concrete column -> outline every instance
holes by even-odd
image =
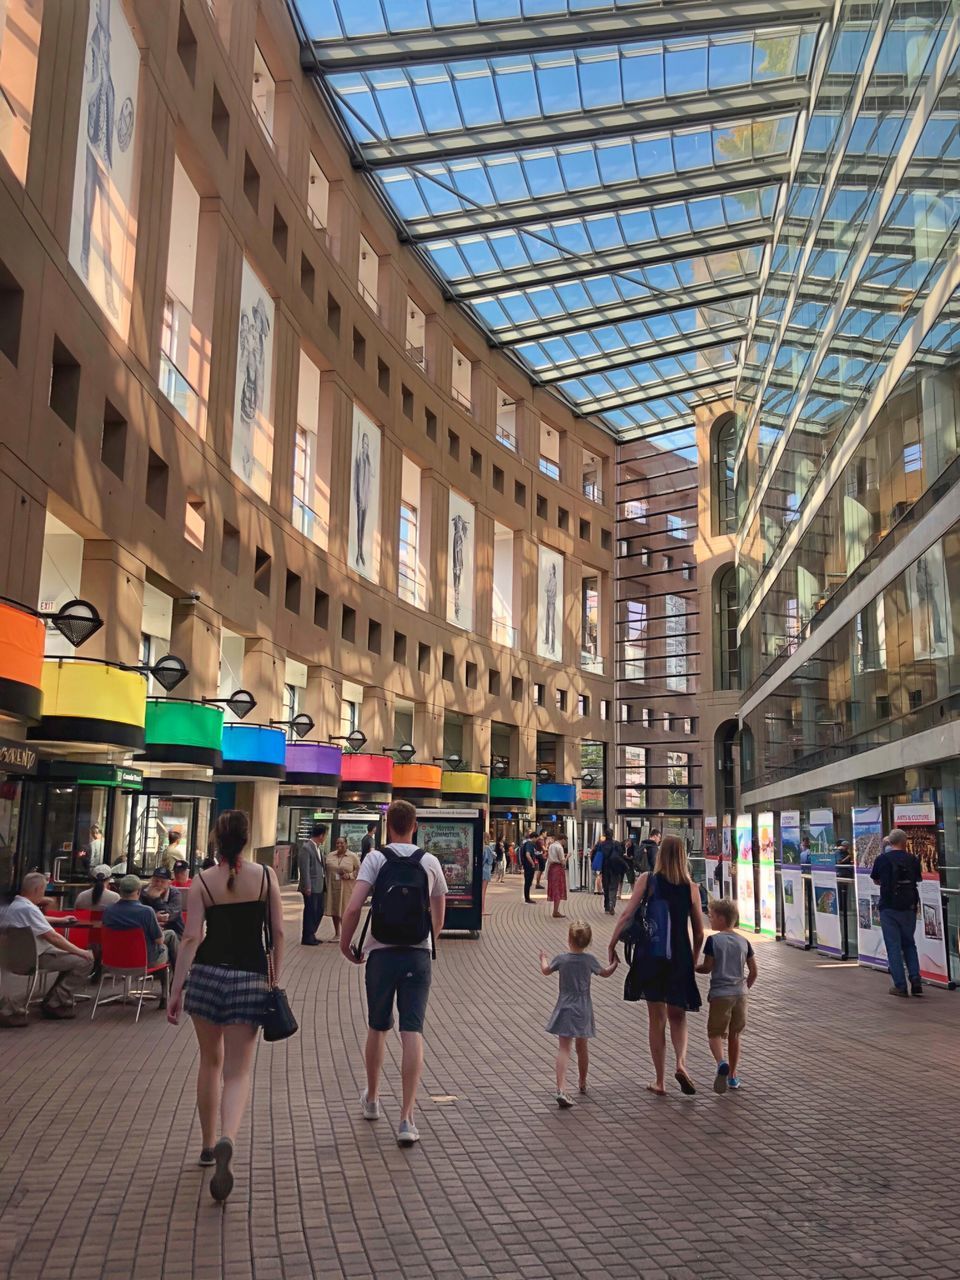
[[[539,561],[538,544],[531,534],[520,532],[515,539],[514,579],[515,585],[515,600],[514,625],[518,631],[518,641],[520,652],[536,654],[537,649],[537,630],[539,623],[537,603],[537,588]],[[519,600],[517,598],[519,583]]]
[[[279,782],[264,779],[254,781],[242,782],[237,785],[237,807],[249,814],[251,835],[249,851],[252,858],[256,849],[266,846],[271,846],[276,843],[279,800]]]
[[[519,726],[516,738],[517,757],[516,761],[511,760],[511,776],[524,777],[534,773],[537,767],[537,731],[535,727]]]
[[[203,199],[201,205],[198,234],[198,250],[195,298],[210,299],[209,307],[203,302],[196,315],[197,327],[209,336],[211,352],[219,353],[210,365],[207,410],[207,440],[229,468],[231,455],[238,346],[240,298],[243,257],[242,248],[225,222],[219,201]]]
[[[516,431],[519,455],[528,461],[536,473],[540,447],[539,436],[540,418],[532,403],[526,400],[517,400],[516,405]],[[531,504],[533,499],[531,494]]]
[[[474,632],[481,636],[490,636],[492,632],[493,608],[494,540],[494,517],[486,512],[476,508],[475,548],[475,573]]]
[[[559,736],[556,741],[556,782],[564,784],[572,783],[574,777],[580,774],[579,738],[564,736]]]
[[[340,733],[343,677],[320,666],[310,666],[308,671],[303,710],[314,719],[316,728],[311,737],[319,741],[327,741],[333,736]]]
[[[491,742],[491,720],[482,717],[475,716],[464,718],[464,734],[463,757],[472,771],[480,771],[489,765]]]
[[[380,486],[380,544],[379,581],[382,587],[392,595],[396,595],[398,587],[398,548],[403,454],[398,445],[384,435],[382,441],[380,476],[376,479]]]
[[[423,471],[421,479],[421,528],[428,539],[425,556],[420,557],[427,568],[426,583],[425,611],[436,617],[446,619],[447,550],[447,524],[449,516],[449,487],[436,471]]]
[[[132,353],[137,356],[146,369],[155,370],[159,367],[160,339],[166,284],[175,143],[173,120],[147,61],[141,79],[138,113],[141,152],[151,160],[141,166],[139,200],[137,207],[136,250],[133,264],[130,320],[128,341]]]
[[[330,183],[329,205],[331,248],[351,284],[356,290],[359,274],[359,253],[360,213],[352,195],[343,182],[338,181]]]
[[[367,750],[376,754],[381,753],[384,748],[392,746],[394,725],[394,694],[384,689],[368,685],[364,690],[362,706],[360,712],[360,727],[367,738]]]
[[[426,315],[425,332],[425,355],[427,371],[432,381],[447,395],[451,395],[452,381],[452,340],[450,334],[440,316],[434,314]]]
[[[443,749],[444,708],[428,704],[416,704],[414,708],[414,744],[417,749],[417,762],[431,764],[435,757],[441,756]]]
[[[221,633],[221,616],[206,605],[198,602],[176,600],[173,604],[170,651],[184,660],[190,674],[175,692],[176,697],[190,698],[217,697],[218,691]]]
[[[84,646],[81,656],[100,658],[133,665],[139,662],[145,576],[145,565],[116,543],[105,540],[86,540],[84,545],[81,575],[80,595],[98,609],[105,625]]]
[[[256,637],[246,639],[243,669],[243,685],[251,692],[257,703],[251,723],[266,724],[272,719],[278,719],[282,715],[285,662],[286,653],[272,642]]]
[[[381,327],[401,343],[404,342],[406,327],[406,302],[407,298],[406,275],[394,257],[382,254],[379,258],[379,278],[378,297],[380,308]],[[402,365],[394,372],[399,375],[403,375],[404,369]]]
[[[328,549],[330,554],[345,565],[348,559],[350,484],[353,403],[334,373],[324,372],[321,376],[320,405],[320,424],[330,424],[330,500]]]

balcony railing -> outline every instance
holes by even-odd
[[[193,429],[199,431],[200,427],[201,398],[196,390],[165,352],[161,351],[158,385],[161,392]]]
[[[595,503],[599,504],[603,504],[603,493],[599,485],[596,481],[588,480],[583,480],[583,490],[584,496]]]
[[[470,395],[463,392],[455,386],[452,386],[451,392],[454,399],[458,401],[468,412],[472,411],[472,401]]]
[[[506,448],[517,453],[517,439],[515,434],[506,427],[502,426],[498,423],[496,429],[496,441]]]
[[[314,208],[308,204],[307,209],[309,220],[322,244],[329,249],[330,245],[330,239],[329,232],[325,223],[321,220],[320,216]]]
[[[506,647],[516,648],[518,636],[517,630],[505,619],[493,618],[491,633],[493,641]]]
[[[294,496],[292,502],[292,522],[295,528],[319,545],[326,546],[329,533],[328,522],[299,498]]]
[[[582,651],[580,664],[581,670],[593,674],[600,675],[604,674],[605,666],[603,657],[592,652],[588,651]]]
[[[417,574],[401,564],[398,568],[398,597],[416,607],[420,607],[421,600],[420,585]]]
[[[560,465],[551,459],[541,456],[538,462],[540,472],[552,479],[560,482],[561,476]]]
[[[379,316],[380,314],[380,305],[378,299],[374,293],[364,285],[363,281],[358,281],[358,290],[361,297],[374,313]]]
[[[413,363],[422,368],[425,368],[425,349],[423,345],[415,345],[407,338],[405,348],[408,357]]]

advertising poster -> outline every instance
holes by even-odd
[[[368,822],[380,821],[380,814],[373,814],[362,818],[347,820],[340,820],[337,824],[335,835],[337,838],[342,837],[346,840],[349,851],[360,856],[362,851],[362,842],[367,833]],[[380,842],[379,837],[375,842],[375,847],[379,847]]]
[[[270,498],[274,443],[273,424],[273,368],[274,302],[246,258],[242,268],[238,351],[234,407],[231,469],[265,500]]]
[[[905,831],[908,837],[908,850],[919,858],[923,878],[919,886],[920,904],[916,933],[916,943],[920,961],[921,977],[927,981],[944,984],[949,981],[947,963],[939,865],[939,848],[935,806],[932,802],[894,805],[894,825]]]
[[[914,660],[937,659],[949,656],[953,653],[953,634],[949,596],[941,543],[934,543],[905,572],[913,634]]]
[[[758,815],[760,926],[761,935],[775,938],[777,931],[776,910],[776,875],[775,860],[774,815],[771,811]]]
[[[555,661],[562,660],[563,604],[563,557],[553,549],[540,545],[539,550],[538,579],[538,614],[537,653],[540,657]]]
[[[754,929],[756,925],[753,848],[752,816],[740,814],[736,820],[736,885],[740,927],[746,929]]]
[[[882,814],[880,805],[852,809],[852,814],[857,914],[858,961],[861,965],[886,970],[887,966],[886,952],[880,924],[879,903],[879,888],[871,879],[872,867],[882,848]]]
[[[380,478],[381,434],[379,429],[358,406],[353,405],[349,508],[348,545],[348,565],[370,581],[378,581],[380,501]]]
[[[476,516],[474,506],[459,494],[451,490],[449,496],[448,554],[447,567],[447,622],[468,630],[473,630],[474,610],[474,553]]]
[[[839,957],[842,953],[842,945],[839,909],[839,893],[834,848],[835,844],[833,811],[828,809],[810,809],[808,826],[810,845],[811,884],[818,949],[823,954]]]
[[[788,944],[805,948],[807,944],[803,876],[800,861],[800,811],[782,811],[780,817],[781,877],[784,913],[784,937]]]
[[[135,219],[136,140],[139,104],[140,52],[125,16],[121,0],[90,0],[73,190],[69,250],[69,260],[117,331],[125,338],[128,333],[136,232]]]
[[[720,845],[717,818],[708,816],[704,820],[704,848],[706,887],[709,899],[722,897],[722,865],[720,855]]]
[[[442,866],[448,889],[448,905],[472,903],[473,893],[474,871],[473,865],[474,822],[466,819],[437,822],[420,819],[417,837],[420,847],[437,858]]]
[[[721,836],[720,854],[721,896],[727,898],[734,898],[733,879],[734,874],[733,853],[732,820],[731,815],[724,815]]]

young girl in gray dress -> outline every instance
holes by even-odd
[[[580,1094],[585,1094],[588,1068],[588,1039],[595,1035],[595,1024],[590,989],[592,976],[610,977],[619,965],[616,956],[606,968],[594,956],[587,953],[592,937],[591,925],[575,920],[570,926],[568,938],[569,951],[559,955],[548,963],[545,951],[540,951],[541,972],[546,976],[558,971],[560,975],[559,999],[546,1028],[547,1033],[558,1036],[559,1042],[556,1064],[557,1103],[560,1108],[570,1108],[574,1104],[565,1091],[565,1079],[572,1048],[576,1044]]]

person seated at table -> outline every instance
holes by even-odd
[[[39,971],[58,974],[51,988],[43,998],[41,1008],[43,1016],[52,1019],[69,1019],[75,1017],[75,997],[87,982],[93,970],[94,958],[91,952],[77,947],[64,936],[56,932],[38,906],[44,897],[46,878],[43,873],[29,872],[23,878],[21,892],[0,906],[0,928],[29,928],[36,939]],[[27,984],[19,983],[19,1005],[8,995],[0,995],[0,1026],[21,1026],[27,1023]]]
[[[140,901],[155,911],[169,949],[171,966],[175,965],[179,940],[185,928],[182,912],[182,901],[180,890],[173,886],[170,870],[162,866],[158,866],[154,869],[150,883],[141,890]],[[168,933],[174,936],[167,939]]]
[[[101,919],[104,928],[115,930],[141,929],[146,940],[148,966],[159,965],[170,966],[169,946],[176,946],[177,936],[171,929],[161,929],[158,913],[140,900],[141,886],[139,878],[134,875],[125,875],[119,882],[120,901],[106,908]],[[168,966],[160,973],[161,995],[158,1008],[166,1008],[169,974]]]
[[[173,866],[173,885],[179,890],[188,888],[192,882],[192,879],[188,862],[180,860]]]
[[[120,896],[117,892],[108,887],[113,873],[110,866],[105,864],[101,864],[92,868],[90,875],[93,881],[93,887],[81,891],[78,895],[74,904],[76,908],[97,911],[102,911],[108,906],[118,901]]]

